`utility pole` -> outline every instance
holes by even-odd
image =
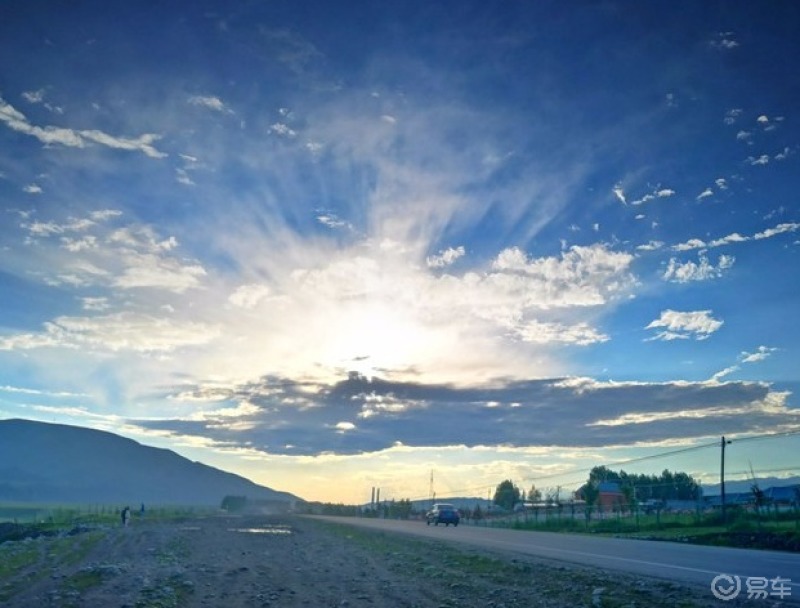
[[[723,435],[721,438],[721,460],[720,475],[721,497],[721,509],[723,526],[727,525],[726,514],[726,505],[725,482],[724,476],[725,468],[725,451],[726,445],[731,443],[731,440],[726,440]]]

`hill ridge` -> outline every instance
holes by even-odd
[[[259,485],[244,477],[181,456],[172,450],[145,445],[114,433],[78,426],[14,418],[0,421],[0,500],[22,502],[69,503],[115,503],[119,502],[218,506],[226,495],[239,495],[258,500],[295,502],[302,499],[289,493]]]

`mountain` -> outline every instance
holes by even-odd
[[[757,483],[761,490],[766,490],[771,487],[783,487],[792,486],[800,484],[800,477],[795,476],[787,478],[767,477],[757,477],[753,479],[727,480],[725,481],[726,494],[737,493],[749,493],[754,482]],[[704,496],[717,496],[721,494],[720,484],[702,484],[703,492]]]
[[[135,441],[107,432],[80,427],[16,419],[0,420],[0,500],[39,503],[108,503],[195,505],[219,506],[226,495],[245,496],[252,500],[292,502],[302,500],[293,495],[258,485],[245,478],[185,458],[169,450],[145,446]]]

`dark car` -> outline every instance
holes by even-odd
[[[438,503],[433,505],[432,509],[426,514],[427,525],[434,523],[436,526],[442,523],[448,526],[451,524],[458,526],[460,519],[460,515],[452,504]]]

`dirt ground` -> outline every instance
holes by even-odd
[[[708,591],[684,588],[671,583],[551,562],[492,555],[444,543],[403,537],[290,516],[222,516],[175,522],[154,523],[136,518],[128,528],[118,527],[86,531],[66,538],[38,538],[0,544],[0,560],[6,560],[6,570],[0,569],[0,605],[12,607],[106,608],[259,607],[456,607],[507,608],[529,606],[555,607],[720,606]],[[763,600],[750,604],[763,607],[781,605]],[[734,601],[725,606],[747,604]]]

